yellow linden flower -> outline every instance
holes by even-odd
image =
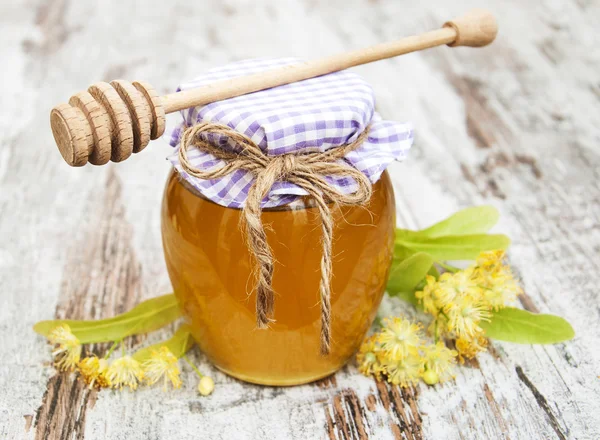
[[[483,333],[483,331],[479,325],[480,321],[489,321],[491,314],[488,306],[480,299],[471,295],[464,294],[456,297],[454,301],[450,305],[446,307],[445,312],[448,320],[447,325],[447,330],[454,333],[459,337],[473,338]]]
[[[432,290],[432,296],[436,309],[441,309],[453,301],[457,294],[457,285],[459,285],[460,281],[454,278],[454,274],[448,272],[441,274],[436,284]]]
[[[487,287],[482,288],[483,300],[487,302],[495,311],[505,307],[508,304],[514,303],[518,295],[522,294],[522,289],[516,280],[510,275],[505,274],[493,277],[490,281]]]
[[[454,378],[453,372],[453,368],[456,363],[457,351],[447,348],[444,343],[440,341],[433,345],[429,345],[423,348],[424,353],[423,357],[424,361],[424,369],[423,378],[427,384],[432,385],[439,382],[444,382]]]
[[[163,377],[163,390],[167,389],[168,380],[169,380],[174,388],[180,388],[182,383],[180,376],[180,370],[178,364],[178,360],[167,347],[163,346],[158,350],[153,350],[150,359],[146,360],[142,365],[144,372],[144,378],[148,385],[152,385],[159,381]]]
[[[384,356],[393,360],[401,360],[407,357],[411,354],[418,355],[418,348],[422,345],[421,332],[422,327],[420,323],[412,324],[409,320],[397,317],[391,319],[385,318],[383,322],[384,327],[379,334],[377,338]]]
[[[418,355],[411,355],[401,360],[399,360],[386,358],[382,364],[383,370],[387,376],[388,382],[394,385],[398,385],[402,387],[407,387],[417,383],[423,370],[423,364]]]
[[[472,268],[468,268],[454,273],[447,272],[441,275],[438,281],[438,285],[434,292],[434,299],[439,309],[447,306],[453,302],[458,297],[464,296],[466,295],[476,297],[478,296],[480,292],[474,272]]]
[[[494,309],[497,310],[515,301],[517,296],[522,293],[522,289],[514,276],[510,267],[504,263],[504,251],[492,251],[481,253],[477,260],[476,272],[478,283],[481,286],[483,299]]]
[[[92,389],[93,387],[102,388],[110,387],[110,381],[107,376],[108,368],[108,361],[105,359],[100,359],[95,356],[90,356],[81,360],[78,365],[79,371],[84,382]]]
[[[485,251],[480,253],[476,260],[476,266],[488,272],[492,272],[502,265],[505,255],[505,251],[501,250],[494,250],[492,251]]]
[[[467,295],[477,297],[481,295],[481,290],[477,283],[478,280],[472,267],[455,273],[446,272],[442,274],[437,281],[433,276],[426,276],[426,284],[423,290],[415,293],[416,298],[420,300],[423,305],[425,312],[436,316],[446,308],[450,306],[459,297]]]
[[[433,296],[434,291],[437,286],[436,278],[430,275],[426,275],[426,284],[422,291],[415,292],[415,296],[423,306],[426,313],[429,313],[435,316],[438,314],[440,307],[436,306]]]
[[[57,347],[52,353],[55,358],[55,364],[56,368],[62,371],[72,371],[77,365],[80,359],[82,347],[78,339],[71,331],[70,327],[66,324],[61,324],[55,328],[49,333],[48,338],[51,343]]]
[[[484,336],[479,335],[472,339],[468,338],[458,338],[455,343],[456,348],[458,352],[458,357],[460,362],[464,364],[464,359],[470,359],[476,356],[480,351],[485,351],[488,344],[488,340]]]
[[[127,355],[114,361],[108,368],[107,376],[112,386],[121,390],[125,386],[127,386],[133,390],[137,389],[138,382],[142,380],[144,376],[144,372],[139,362],[134,359],[131,356]]]
[[[372,375],[379,376],[381,368],[377,355],[378,347],[377,340],[377,336],[373,335],[365,340],[361,346],[357,355],[358,370],[365,376]]]
[[[207,396],[213,392],[215,385],[213,379],[208,376],[203,376],[200,380],[198,387],[198,389],[199,393],[203,396]]]

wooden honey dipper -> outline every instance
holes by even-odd
[[[122,80],[96,83],[85,91],[72,96],[68,104],[60,104],[51,110],[50,121],[55,141],[65,161],[72,166],[82,166],[89,162],[95,165],[101,165],[110,161],[119,162],[144,149],[150,141],[162,136],[165,128],[165,114],[290,83],[307,79],[368,63],[442,45],[480,47],[492,43],[497,33],[497,24],[493,15],[485,10],[475,9],[460,17],[445,23],[442,28],[391,42],[311,61],[282,67],[246,76],[215,82],[206,86],[161,96],[147,83],[140,81],[131,83]]]

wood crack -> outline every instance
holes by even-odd
[[[419,392],[415,388],[407,389],[402,389],[397,386],[392,386],[386,383],[377,381],[377,387],[378,395],[385,409],[395,416],[396,421],[391,423],[392,431],[396,438],[400,438],[412,440],[420,440],[423,438],[422,425],[422,418],[417,408],[416,400]]]
[[[503,417],[499,406],[488,384],[484,382],[483,388],[484,394],[489,404],[495,418],[502,432],[505,439],[511,439],[508,435],[508,428],[506,423]]]
[[[566,435],[563,431],[554,413],[550,407],[546,399],[539,391],[524,372],[521,366],[516,366],[515,370],[520,380],[532,393],[538,406],[543,410],[547,417],[553,430],[554,430],[560,440],[566,440]]]
[[[350,389],[345,389],[334,396],[331,411],[333,414],[333,419],[329,410],[329,406],[325,406],[325,411],[327,423],[326,427],[330,439],[342,439],[346,440],[353,439],[367,439],[368,437],[365,425],[368,427],[364,409],[360,403],[358,398],[354,391]]]

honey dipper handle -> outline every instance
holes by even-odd
[[[355,66],[441,45],[478,47],[486,45],[493,41],[497,33],[497,24],[492,14],[487,11],[477,9],[444,24],[441,29],[366,48],[311,61],[282,67],[247,76],[215,82],[209,85],[160,97],[150,84],[141,81],[131,82],[116,80],[110,83],[100,82],[71,97],[68,104],[59,104],[52,109],[50,117],[51,126],[56,143],[65,161],[72,166],[82,166],[89,162],[96,165],[103,165],[109,161],[120,162],[145,148],[150,140],[160,137],[165,129],[165,114],[172,112],[323,75]]]
[[[440,29],[357,50],[315,60],[282,67],[242,77],[215,82],[206,86],[163,96],[162,101],[166,113],[172,112],[270,88],[315,77],[380,60],[441,45],[481,47],[491,43],[497,34],[497,24],[493,15],[487,10],[475,9],[462,16],[448,22]]]

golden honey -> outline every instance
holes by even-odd
[[[173,172],[167,180],[162,209],[162,235],[166,263],[175,294],[193,330],[193,334],[201,349],[212,363],[227,374],[249,382],[270,385],[294,385],[310,382],[329,375],[343,366],[358,348],[374,318],[385,288],[392,256],[395,221],[395,209],[392,186],[387,171],[374,186],[371,200],[367,207],[349,206],[332,208],[334,227],[331,331],[333,344],[329,356],[320,356],[320,313],[319,294],[321,246],[321,230],[318,209],[311,207],[299,209],[280,208],[263,210],[262,218],[275,261],[273,285],[275,296],[274,323],[267,329],[256,329],[254,281],[254,263],[250,256],[240,224],[241,210],[221,206],[204,198],[191,189]]]

